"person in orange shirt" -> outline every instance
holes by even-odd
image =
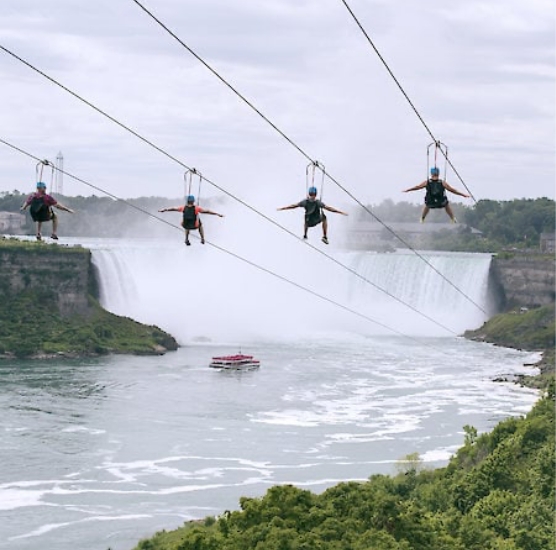
[[[195,198],[192,194],[187,197],[187,204],[182,206],[174,207],[170,207],[159,209],[158,212],[178,211],[182,213],[183,217],[181,225],[185,231],[185,244],[190,247],[189,234],[191,230],[198,230],[201,238],[201,244],[205,244],[204,231],[202,223],[199,214],[204,214],[215,215],[220,217],[224,217],[223,215],[208,209],[204,209],[196,205],[195,204]]]

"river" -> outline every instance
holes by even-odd
[[[422,335],[424,322],[394,316],[375,299],[366,300],[359,283],[336,294],[341,300],[352,298],[351,306],[366,304],[367,312],[403,331],[401,335],[368,330],[363,321],[344,323],[344,314],[327,316],[324,309],[301,324],[298,318],[307,308],[303,299],[296,299],[290,327],[274,293],[265,301],[267,287],[244,286],[231,296],[216,286],[214,301],[196,278],[211,275],[203,271],[183,288],[168,267],[171,259],[181,269],[178,249],[138,251],[102,245],[92,255],[100,269],[104,306],[144,321],[152,314],[159,325],[176,335],[183,347],[166,355],[150,357],[115,356],[83,360],[3,361],[0,365],[0,549],[13,550],[55,549],[60,550],[131,550],[140,539],[190,520],[238,508],[240,496],[260,497],[271,485],[289,483],[318,492],[342,480],[364,480],[376,473],[396,474],[401,458],[418,452],[426,467],[444,466],[464,439],[463,425],[473,425],[482,433],[507,416],[526,414],[539,395],[509,382],[493,382],[494,378],[537,372],[523,364],[534,360],[536,355],[474,342],[443,333],[437,326]],[[251,372],[222,372],[208,367],[211,356],[236,352],[240,349],[261,359],[261,368]],[[443,322],[472,325],[479,322],[465,298],[446,298],[450,309]],[[473,274],[471,287],[480,289],[471,298],[487,305],[483,278],[488,259],[463,256]],[[156,265],[162,277],[156,291],[147,286]],[[444,256],[444,265],[459,264],[455,272],[462,273],[461,256]],[[410,290],[404,298],[414,304],[431,303]],[[324,292],[329,282],[316,281],[313,286]],[[208,254],[207,250],[192,246],[193,254]],[[400,262],[399,256],[379,262]],[[228,270],[227,278],[241,276]],[[351,264],[362,263],[361,254]],[[399,283],[386,276],[394,288]]]

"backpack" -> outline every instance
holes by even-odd
[[[44,222],[50,220],[50,210],[48,206],[44,202],[43,198],[36,196],[31,201],[29,210],[32,218],[34,222]]]
[[[430,179],[427,183],[426,189],[425,204],[431,207],[441,207],[445,205],[445,201],[447,200],[444,186],[442,180],[434,180]]]
[[[197,215],[195,206],[185,206],[183,212],[183,216],[182,227],[189,230],[197,228]]]

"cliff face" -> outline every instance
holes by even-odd
[[[93,269],[90,250],[39,243],[26,243],[13,239],[0,239],[0,358],[27,357],[38,358],[87,356],[111,353],[158,354],[177,349],[178,345],[174,338],[157,327],[144,325],[126,317],[117,316],[103,309],[98,302],[97,279]]]
[[[536,307],[550,304],[555,302],[555,276],[556,268],[554,257],[529,254],[517,254],[511,257],[494,256],[491,266],[491,274],[500,309],[504,310],[515,307]]]
[[[38,246],[22,248],[9,247],[0,249],[0,296],[17,294],[27,290],[48,291],[55,299],[60,315],[64,317],[74,314],[87,316],[90,312],[88,295],[98,296],[96,281],[90,259],[91,255],[90,251],[82,248],[74,248],[70,249],[57,246]]]

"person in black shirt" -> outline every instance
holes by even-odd
[[[459,191],[451,186],[445,181],[441,180],[439,176],[440,172],[436,166],[430,169],[431,175],[430,179],[423,182],[415,186],[404,190],[403,192],[409,192],[421,189],[426,188],[425,205],[420,220],[422,224],[431,209],[444,208],[453,223],[457,222],[449,203],[446,193],[447,190],[454,194],[467,198],[471,197]]]
[[[325,204],[316,198],[317,192],[316,187],[310,187],[308,190],[308,198],[294,204],[284,207],[278,208],[279,211],[293,209],[300,207],[305,209],[305,218],[303,239],[307,239],[307,234],[308,228],[313,227],[321,223],[323,232],[322,243],[329,244],[327,233],[328,228],[327,219],[323,211],[325,210],[347,216],[348,214]]]

